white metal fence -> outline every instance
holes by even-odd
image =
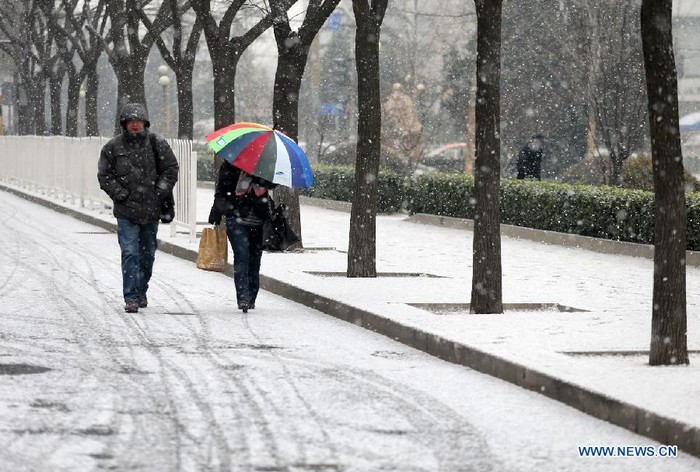
[[[111,207],[112,203],[108,196],[100,189],[97,177],[97,164],[101,149],[109,139],[101,137],[74,138],[58,136],[0,136],[0,179],[12,185],[85,207]],[[180,166],[179,178],[174,191],[176,215],[171,227],[171,235],[174,236],[180,226],[185,228],[193,242],[196,236],[196,195],[197,177],[196,152],[192,152],[192,141],[168,139]]]

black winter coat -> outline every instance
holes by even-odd
[[[540,181],[541,177],[541,163],[543,154],[543,150],[534,150],[530,144],[528,144],[521,149],[517,164],[517,179],[534,178]]]
[[[269,215],[269,206],[271,198],[267,191],[261,196],[255,195],[252,191],[240,196],[236,195],[236,187],[240,176],[241,170],[225,162],[220,166],[216,184],[214,200],[208,221],[212,224],[219,224],[224,214],[227,218],[236,218],[241,224],[251,226],[261,225]],[[252,182],[272,190],[277,185],[254,176]]]
[[[125,130],[119,135],[109,141],[102,149],[98,164],[98,178],[101,189],[105,191],[114,202],[114,217],[125,218],[136,224],[150,223],[159,219],[161,211],[161,201],[169,195],[178,179],[179,166],[172,150],[166,141],[145,129],[141,134],[133,135]],[[158,154],[158,160],[154,154],[154,145]]]

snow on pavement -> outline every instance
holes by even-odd
[[[255,311],[243,316],[235,308],[232,280],[224,275],[196,270],[193,264],[159,252],[150,295],[150,307],[133,316],[123,313],[120,291],[119,253],[116,236],[0,191],[0,234],[4,245],[0,257],[1,365],[27,364],[53,369],[36,375],[0,375],[0,470],[198,470],[343,470],[347,471],[510,470],[698,470],[700,460],[682,454],[676,459],[646,458],[582,459],[576,446],[657,444],[535,394],[462,367],[448,364],[375,334],[264,292]],[[274,266],[274,258],[266,253],[263,266]]]

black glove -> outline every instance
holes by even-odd
[[[129,197],[130,193],[127,189],[123,188],[122,188],[120,192],[117,194],[113,200],[116,202],[124,202]]]
[[[159,200],[163,201],[164,200],[170,195],[171,191],[172,190],[168,190],[167,185],[160,181],[156,183],[155,188],[155,192]]]
[[[156,195],[159,200],[162,201],[166,199],[168,197],[169,193],[169,192],[162,190],[157,189],[156,191]]]
[[[208,219],[208,222],[213,225],[218,225],[220,224],[222,219],[222,215],[221,211],[217,208],[216,204],[214,204],[211,209]]]

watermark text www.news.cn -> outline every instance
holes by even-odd
[[[678,457],[678,450],[677,446],[671,445],[662,445],[658,446],[650,445],[636,445],[634,446],[578,446],[578,453],[580,457],[650,457],[673,458]]]

